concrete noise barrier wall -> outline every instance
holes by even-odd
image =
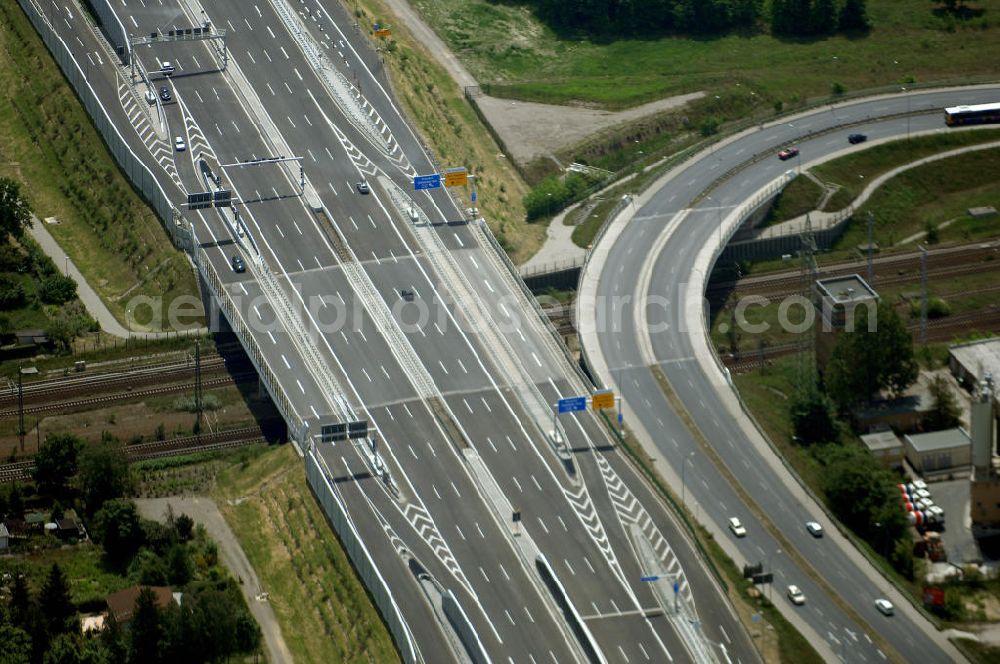
[[[91,8],[98,19],[101,27],[109,41],[114,47],[123,65],[129,65],[131,57],[131,47],[128,34],[116,13],[111,9],[110,0],[85,0],[87,5]]]
[[[416,664],[423,661],[416,649],[411,633],[387,584],[357,532],[332,484],[324,463],[318,458],[314,449],[309,449],[305,455],[306,477],[327,518],[337,533],[356,570],[373,598],[396,643],[405,664]]]
[[[451,590],[442,595],[442,608],[447,618],[459,636],[466,651],[474,664],[492,664],[492,661],[485,649],[475,629]]]
[[[18,0],[19,4],[73,88],[120,168],[158,215],[170,234],[175,246],[190,251],[191,239],[187,227],[176,221],[176,212],[160,184],[146,165],[131,149],[99,100],[98,96],[90,85],[84,72],[61,37],[53,30],[36,5],[30,0]]]

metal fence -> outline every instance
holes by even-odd
[[[91,86],[84,71],[65,42],[52,28],[41,9],[31,0],[18,0],[18,2],[79,98],[119,166],[164,223],[175,245],[186,250],[191,250],[191,237],[187,226],[182,223],[179,215],[154,175],[140,158],[134,153],[101,103],[97,94]]]
[[[109,0],[86,0],[87,4],[91,7],[98,18],[101,26],[109,41],[114,47],[123,65],[129,65],[131,58],[131,48],[129,36],[119,18],[111,8]]]
[[[332,476],[322,459],[318,457],[314,449],[309,449],[305,455],[306,477],[327,518],[337,533],[355,569],[371,595],[396,643],[404,664],[416,664],[424,661],[415,647],[414,639],[390,589],[354,526],[340,497],[335,490]]]

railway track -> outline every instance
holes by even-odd
[[[191,389],[191,383],[180,383],[137,390],[133,390],[111,394],[83,398],[54,401],[38,404],[26,404],[23,409],[23,414],[30,414],[57,411],[73,410],[88,407],[98,407],[119,401],[178,393]],[[250,373],[204,379],[200,382],[203,388],[207,388],[225,385],[245,379],[253,377],[256,373]],[[0,419],[18,416],[20,411],[17,407],[0,410]]]
[[[126,446],[125,450],[128,460],[132,463],[140,461],[192,453],[240,447],[267,441],[256,426],[205,434],[198,436],[187,436],[161,441],[154,441]],[[0,465],[0,483],[28,480],[34,467],[34,461],[22,461]]]
[[[960,334],[967,334],[972,331],[991,332],[1000,332],[1000,307],[985,310],[965,313],[928,321],[927,330],[927,341],[932,342],[949,340]],[[723,363],[732,373],[743,373],[760,367],[761,363],[798,352],[800,346],[796,341],[783,344],[765,347],[761,350],[747,350],[738,357],[722,356]],[[920,325],[919,321],[910,323],[906,326],[915,339],[919,334]]]
[[[66,400],[78,395],[99,393],[117,389],[141,387],[147,385],[162,385],[169,382],[194,381],[194,365],[179,363],[127,372],[101,374],[83,377],[70,377],[27,383],[23,385],[23,398],[26,403]],[[247,362],[227,362],[220,358],[213,358],[209,361],[202,363],[201,371],[203,376],[211,376],[233,371],[245,372],[253,368]],[[14,383],[0,394],[0,407],[16,405],[18,397],[17,387]]]
[[[996,270],[1000,270],[1000,242],[993,242],[961,245],[936,249],[928,252],[928,277],[951,277],[972,274],[988,269],[991,262],[997,261]],[[713,300],[734,291],[748,295],[789,295],[801,292],[801,276],[798,269],[773,274],[746,277],[737,281],[711,283],[706,292],[706,298]],[[873,287],[902,283],[919,279],[920,263],[920,254],[916,252],[874,259],[876,281]],[[819,276],[825,278],[866,272],[866,262],[860,260],[822,267],[818,272]]]

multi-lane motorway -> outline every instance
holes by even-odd
[[[954,662],[959,653],[840,536],[818,504],[792,478],[742,410],[721,367],[714,362],[706,337],[703,298],[708,273],[721,241],[735,229],[737,207],[786,174],[855,147],[847,143],[848,132],[867,133],[871,142],[945,130],[942,107],[995,101],[1000,93],[994,88],[966,88],[947,91],[891,96],[829,107],[757,128],[728,140],[671,171],[617,219],[587,266],[579,301],[579,323],[590,362],[604,384],[613,385],[626,396],[626,416],[667,476],[684,482],[686,494],[703,522],[715,531],[738,564],[762,562],[775,573],[774,595],[785,611],[827,656],[851,662],[880,662],[889,654],[905,661]],[[660,369],[714,454],[710,455],[675,413],[651,367]],[[802,587],[808,601],[795,608],[781,596],[789,583]],[[726,519],[736,516],[749,526],[747,537],[736,539],[725,528]],[[873,604],[877,597],[889,597],[898,606],[895,617],[880,615]],[[775,154],[789,144],[801,149],[799,160],[780,161]],[[810,537],[803,524],[814,519],[825,525],[827,537]],[[730,484],[734,477],[744,495]]]
[[[226,63],[214,41],[159,41],[134,48],[138,77],[114,63],[77,4],[43,7],[53,27],[87,69],[90,82],[133,150],[147,161],[179,209],[236,310],[233,316],[255,345],[254,362],[267,366],[302,426],[291,432],[321,455],[343,503],[400,610],[423,662],[477,659],[475,650],[441,612],[441,593],[453,593],[492,661],[531,662],[759,661],[759,656],[712,574],[667,510],[612,444],[602,424],[590,412],[562,415],[552,437],[552,406],[560,398],[589,392],[480,226],[469,220],[444,190],[414,193],[412,177],[438,171],[392,99],[375,53],[338,2],[112,2],[125,29],[140,36],[206,24],[226,32]],[[233,193],[246,233],[237,230],[229,210],[183,210],[186,194],[214,188],[205,166]],[[320,425],[341,420],[346,412],[367,421],[373,434],[368,441],[315,442]],[[260,161],[276,157],[302,157],[303,182],[297,164]],[[241,256],[247,271],[233,269],[233,256]],[[551,571],[539,572],[540,555]],[[147,88],[159,101],[146,102]]]

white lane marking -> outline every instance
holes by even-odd
[[[305,391],[303,386],[299,379],[296,379],[297,386],[298,386],[300,390],[303,395],[305,394]]]
[[[286,367],[286,368],[290,369],[291,367],[287,359],[284,354],[281,354],[281,357]]]

